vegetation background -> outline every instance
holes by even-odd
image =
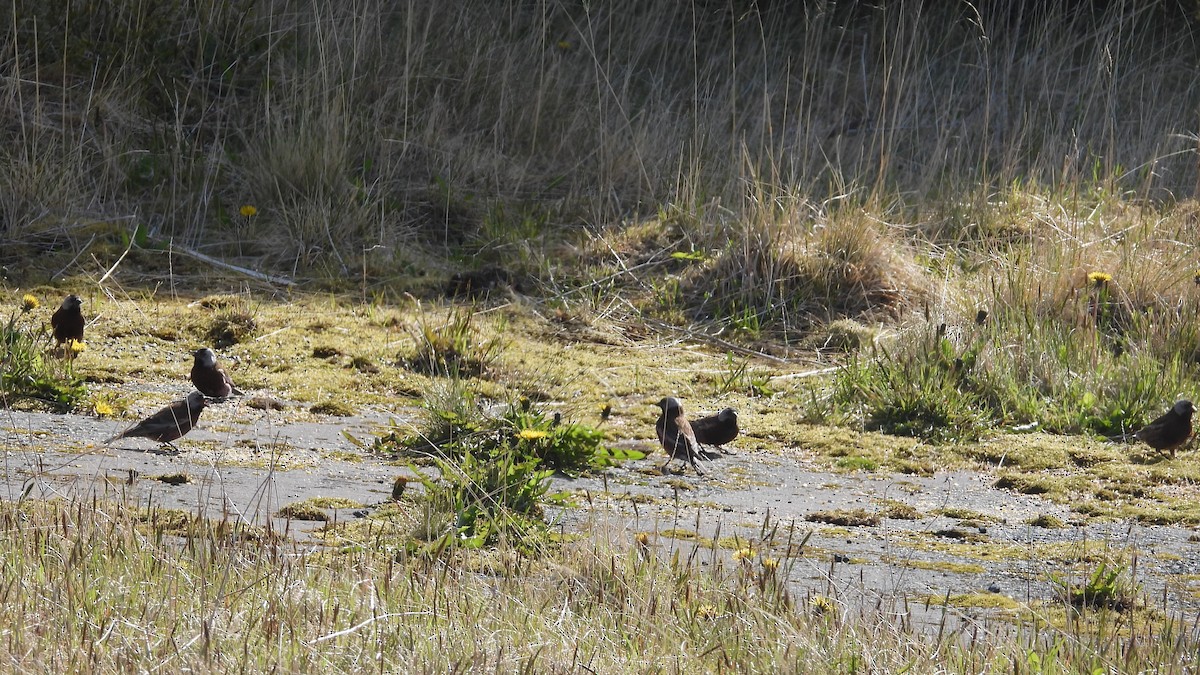
[[[285,0],[11,2],[0,8],[0,259],[6,285],[98,277],[131,248],[127,268],[150,284],[175,270],[175,256],[201,254],[324,289],[353,291],[375,298],[441,293],[447,278],[468,268],[495,266],[518,287],[578,313],[621,311],[727,338],[779,356],[815,350],[857,353],[807,410],[810,417],[938,440],[975,437],[994,426],[1036,424],[1053,431],[1121,435],[1160,412],[1176,395],[1194,395],[1200,346],[1199,218],[1200,76],[1195,2],[996,2],[508,1],[303,3]],[[795,658],[783,641],[757,651],[735,641],[723,652],[731,665]],[[632,561],[622,587],[648,603],[658,578]],[[840,632],[828,663],[838,664],[865,639]],[[671,640],[709,620],[696,609],[676,616]],[[359,665],[365,656],[343,642],[341,668]],[[785,596],[767,593],[766,617],[787,609]],[[405,593],[474,593],[435,585]],[[601,564],[579,575],[623,576]],[[906,642],[897,659],[921,650]]]

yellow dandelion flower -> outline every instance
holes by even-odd
[[[536,440],[544,438],[548,435],[547,431],[535,429],[527,429],[529,428],[520,430],[518,435],[521,440]]]
[[[72,353],[77,355],[83,353],[87,348],[85,343],[81,341],[75,340],[71,340],[69,344],[69,348]]]
[[[831,613],[835,608],[834,601],[827,597],[820,595],[816,595],[811,598],[810,605],[815,613],[822,614]]]
[[[247,204],[240,207],[239,213],[246,218],[251,218],[257,214],[257,208],[251,204]]]
[[[95,414],[100,417],[105,417],[112,416],[115,412],[113,406],[106,401],[102,400],[94,401],[93,407]]]
[[[1112,280],[1112,275],[1104,272],[1092,272],[1088,274],[1089,282],[1098,287],[1103,286]]]
[[[739,549],[732,554],[732,560],[737,561],[750,560],[756,555],[756,551],[752,548],[748,547],[744,547]]]
[[[650,539],[650,535],[646,532],[640,532],[635,535],[635,541],[638,545],[643,547],[648,546]]]
[[[765,557],[761,562],[763,567],[766,571],[773,572],[777,570],[779,566],[779,559],[772,557]]]
[[[708,620],[716,619],[717,615],[717,610],[712,604],[704,604],[697,607],[696,612],[697,618]]]
[[[25,294],[22,298],[22,312],[27,313],[40,307],[40,302],[37,297],[31,294]]]
[[[569,41],[564,39],[557,42],[557,46],[560,50],[567,51],[572,48],[572,43]]]

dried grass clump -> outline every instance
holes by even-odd
[[[857,215],[829,218],[814,224],[794,222],[747,228],[740,242],[729,246],[707,264],[693,267],[680,282],[685,303],[702,315],[743,322],[752,315],[755,324],[765,329],[795,330],[844,318],[867,319],[896,318],[926,300],[933,284],[913,258],[908,246],[879,222]]]

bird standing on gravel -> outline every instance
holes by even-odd
[[[70,294],[65,298],[60,306],[51,317],[51,324],[53,335],[59,344],[73,340],[83,343],[85,321],[80,309],[82,301],[78,295]]]
[[[188,433],[197,422],[201,412],[208,405],[205,397],[200,391],[193,391],[184,399],[177,400],[159,410],[132,427],[105,441],[105,446],[121,438],[143,437],[168,445],[178,453],[178,449],[171,442]]]
[[[668,457],[667,461],[660,467],[660,471],[665,472],[669,464],[675,459],[682,459],[690,463],[699,475],[704,475],[697,462],[702,456],[700,449],[692,428],[685,416],[680,401],[673,397],[665,397],[656,404],[663,411],[656,423],[656,434]]]
[[[1175,451],[1187,441],[1192,432],[1192,415],[1195,410],[1194,404],[1190,400],[1182,399],[1175,403],[1173,407],[1164,414],[1135,433],[1134,436],[1156,450],[1169,450],[1171,458],[1175,456]]]
[[[726,407],[716,414],[701,418],[690,423],[698,444],[714,446],[722,453],[729,455],[736,454],[732,451],[725,449],[723,445],[734,440],[739,433],[737,412],[732,407]]]
[[[194,363],[190,373],[190,380],[203,395],[214,398],[222,399],[232,395],[242,395],[241,391],[234,386],[229,375],[217,364],[217,357],[211,348],[203,348],[194,352]]]

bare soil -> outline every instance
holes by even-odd
[[[976,471],[941,472],[927,477],[861,471],[832,473],[817,466],[816,457],[798,447],[778,451],[746,450],[705,463],[707,475],[659,473],[660,453],[582,478],[555,477],[552,491],[570,493],[574,505],[551,509],[550,518],[564,533],[629,541],[646,532],[663,555],[678,550],[711,564],[736,565],[732,551],[749,547],[757,558],[776,557],[800,597],[821,595],[847,606],[891,611],[933,625],[969,625],[979,616],[1035,607],[1057,597],[1052,574],[1079,583],[1105,556],[1122,555],[1149,605],[1170,613],[1200,609],[1200,546],[1190,528],[1081,518],[1065,505],[995,487],[996,476]],[[415,411],[374,407],[352,417],[325,417],[295,407],[272,412],[249,408],[244,399],[233,399],[206,409],[196,430],[177,442],[178,453],[143,439],[124,439],[106,447],[102,442],[129,423],[77,415],[11,411],[0,412],[0,447],[4,448],[3,494],[7,499],[119,497],[140,505],[181,509],[211,517],[227,516],[291,534],[302,547],[321,544],[305,534],[325,523],[280,518],[280,506],[316,497],[349,499],[362,506],[325,510],[330,519],[341,521],[362,517],[389,498],[393,477],[408,471],[389,458],[369,455],[346,435],[369,441],[391,422],[407,423]],[[831,520],[857,509],[879,518],[874,526],[810,521],[816,515]],[[1037,517],[1061,520],[1063,527],[1040,527],[1028,523]],[[626,443],[651,450],[650,439]]]

